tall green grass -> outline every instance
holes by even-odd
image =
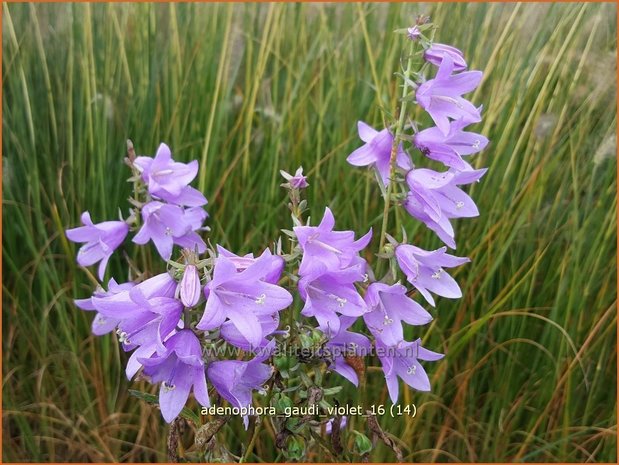
[[[484,105],[484,121],[477,127],[493,141],[475,160],[476,166],[490,166],[486,178],[472,189],[482,216],[457,222],[458,253],[472,257],[472,263],[456,272],[465,296],[459,301],[439,300],[426,345],[447,352],[446,360],[427,366],[433,381],[432,393],[407,392],[404,399],[417,403],[417,418],[381,418],[381,425],[400,439],[407,461],[616,461],[616,23],[615,4],[155,4],[3,4],[3,9],[3,361],[3,461],[165,461],[166,430],[158,411],[128,395],[128,386],[149,389],[145,383],[128,383],[123,374],[124,356],[113,337],[94,338],[89,331],[91,316],[74,308],[71,298],[87,296],[93,285],[75,263],[76,247],[65,240],[63,230],[78,223],[79,213],[88,208],[96,221],[115,217],[129,194],[124,156],[126,138],[132,138],[139,153],[152,154],[160,141],[166,141],[180,160],[200,159],[199,188],[208,196],[212,239],[241,252],[261,250],[289,223],[278,171],[303,165],[310,176],[309,203],[316,219],[329,204],[341,228],[379,228],[382,200],[370,174],[345,164],[345,157],[357,145],[356,120],[380,124],[386,112],[394,110],[402,38],[390,32],[411,22],[417,13],[429,13],[440,27],[436,38],[463,48],[472,67],[485,70],[485,80],[472,99]],[[247,437],[237,418],[223,429],[218,439],[238,455]],[[272,430],[266,427],[257,442],[253,460],[276,459]],[[388,399],[380,370],[369,369],[368,397],[379,403]],[[427,230],[401,217],[413,240],[425,248],[439,245]],[[121,279],[126,277],[120,254],[111,261],[111,273]],[[371,460],[394,460],[393,453],[379,445]]]

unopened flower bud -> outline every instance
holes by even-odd
[[[185,267],[184,273],[180,283],[180,298],[185,307],[192,307],[196,305],[200,298],[200,293],[201,289],[199,273],[195,265],[190,264]]]

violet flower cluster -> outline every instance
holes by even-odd
[[[467,71],[468,66],[461,51],[451,46],[431,42],[425,39],[419,25],[404,30],[411,41],[421,41],[424,47],[423,58],[426,63],[421,71],[433,65],[437,70],[433,78],[425,80],[422,72],[417,73],[420,82],[414,83],[416,103],[426,112],[435,125],[414,134],[413,146],[427,158],[442,163],[444,172],[415,166],[402,143],[404,128],[400,123],[395,128],[374,129],[362,121],[358,122],[358,134],[364,144],[349,155],[347,161],[354,166],[370,166],[377,174],[387,197],[394,186],[399,187],[400,204],[413,217],[422,222],[439,237],[446,246],[429,252],[411,244],[399,243],[387,233],[389,244],[386,250],[390,260],[394,260],[406,280],[431,306],[435,305],[433,294],[452,299],[458,298],[462,295],[459,285],[445,270],[466,263],[470,259],[447,254],[447,247],[456,248],[452,219],[477,216],[479,212],[473,200],[460,187],[478,181],[485,173],[487,169],[474,169],[465,158],[484,149],[489,140],[480,134],[463,130],[467,126],[481,121],[481,110],[463,97],[479,85],[483,74],[479,71]],[[418,360],[435,361],[443,356],[421,347],[419,339],[408,343],[404,337],[403,325],[424,325],[432,320],[431,315],[409,296],[409,290],[392,276],[387,276],[381,280],[370,283],[364,297],[367,309],[363,316],[365,324],[374,338],[377,354],[381,362],[392,401],[397,402],[399,392],[398,377],[417,390],[430,391],[429,379]]]
[[[294,230],[281,230],[292,239],[291,253],[283,254],[280,240],[272,252],[268,248],[258,255],[238,255],[219,245],[212,246],[204,241],[207,199],[190,184],[198,173],[198,162],[182,163],[174,161],[169,147],[161,143],[154,157],[130,155],[127,161],[133,172],[134,195],[129,218],[95,224],[87,211],[81,217],[83,226],[66,230],[67,239],[81,244],[76,261],[83,266],[98,265],[98,279],[103,282],[108,261],[131,231],[133,244],[146,247],[150,241],[166,266],[166,271],[142,270],[136,278],[120,284],[112,277],[105,290],[100,285],[89,298],[75,300],[77,307],[95,313],[91,329],[96,336],[115,332],[124,351],[130,353],[126,368],[127,379],[142,377],[159,387],[159,406],[165,421],[171,422],[180,415],[192,392],[197,402],[207,408],[214,394],[240,410],[251,407],[254,392],[294,392],[299,386],[281,388],[290,357],[278,366],[276,359],[285,340],[292,345],[320,336],[320,344],[328,353],[326,366],[358,387],[362,372],[354,361],[375,353],[380,361],[391,401],[398,403],[400,379],[415,390],[430,391],[430,380],[420,361],[437,361],[444,356],[421,346],[421,339],[407,340],[407,326],[423,326],[432,321],[432,315],[414,298],[416,292],[431,306],[436,306],[435,296],[456,299],[463,296],[459,285],[447,271],[470,260],[447,253],[447,248],[456,249],[452,219],[478,216],[478,208],[462,187],[478,181],[487,169],[474,169],[466,158],[486,148],[488,138],[464,128],[481,120],[481,109],[462,97],[479,86],[483,73],[469,70],[462,52],[452,46],[434,43],[423,34],[428,27],[421,22],[403,31],[414,46],[421,44],[423,51],[408,58],[400,117],[395,125],[378,130],[359,120],[358,133],[363,144],[346,158],[351,165],[372,167],[386,200],[378,257],[388,261],[388,271],[381,276],[373,270],[365,250],[372,240],[372,229],[357,239],[353,230],[336,230],[334,213],[327,207],[318,226],[302,218],[307,205],[301,194],[309,185],[301,167],[293,175],[282,171],[289,194]],[[428,251],[407,242],[406,233],[400,242],[387,233],[389,207],[393,203],[427,226],[446,246]],[[435,125],[418,131],[419,122],[404,126],[406,103],[414,99]],[[409,148],[444,166],[440,171],[414,165]],[[292,307],[293,296],[280,282],[297,289],[302,305],[299,316]],[[424,60],[419,72],[413,74],[410,66],[417,56]],[[237,350],[235,356],[222,356],[221,347]],[[434,77],[426,78],[427,71],[435,69]],[[306,375],[304,383],[314,382]]]
[[[206,407],[210,406],[207,379],[221,397],[240,409],[250,404],[253,391],[262,391],[264,383],[271,377],[272,367],[264,363],[275,345],[271,341],[279,326],[279,312],[291,304],[293,295],[277,284],[284,268],[284,260],[267,249],[257,258],[250,254],[240,257],[218,245],[205,260],[198,255],[207,251],[207,246],[200,236],[207,214],[203,207],[207,202],[203,195],[188,184],[196,177],[198,167],[197,160],[187,164],[175,162],[168,147],[162,143],[154,158],[140,156],[130,162],[137,176],[131,180],[143,183],[145,202],[133,202],[136,209],[126,221],[112,221],[93,224],[87,211],[81,216],[84,226],[67,230],[67,237],[74,242],[85,242],[78,253],[77,260],[80,265],[88,266],[100,261],[99,278],[103,280],[107,263],[114,250],[120,246],[130,230],[137,230],[132,242],[142,245],[152,241],[161,258],[169,263],[170,270],[141,281],[119,284],[112,278],[108,283],[108,291],[98,288],[90,298],[74,301],[79,308],[96,313],[91,327],[94,334],[101,335],[115,331],[124,351],[131,352],[126,368],[126,375],[131,380],[140,370],[143,377],[159,385],[159,405],[165,421],[170,422],[178,416],[185,405],[192,390],[197,402]],[[257,355],[250,360],[220,360],[204,355],[203,343],[218,340]],[[183,263],[171,262],[174,246],[182,248]],[[195,325],[194,316],[200,319]]]

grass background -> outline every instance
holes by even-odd
[[[471,190],[482,214],[478,219],[457,221],[458,253],[473,259],[456,274],[465,295],[460,301],[439,300],[427,338],[428,347],[447,352],[446,360],[427,366],[434,384],[432,393],[406,392],[419,408],[417,418],[381,419],[382,426],[401,439],[407,461],[616,461],[616,8],[614,4],[234,4],[95,4],[3,4],[3,68],[3,256],[3,461],[164,461],[166,430],[157,410],[127,395],[128,386],[149,389],[145,384],[127,382],[122,371],[125,358],[113,337],[94,338],[89,330],[91,315],[74,308],[71,298],[89,295],[93,286],[75,263],[75,246],[64,239],[63,230],[78,223],[80,213],[88,208],[96,221],[115,217],[129,194],[128,172],[122,162],[127,137],[133,139],[138,153],[153,154],[160,140],[168,142],[178,160],[200,159],[199,187],[209,199],[211,239],[239,251],[261,250],[289,223],[278,171],[303,165],[310,176],[309,201],[314,218],[329,204],[341,228],[379,229],[382,200],[369,172],[348,167],[344,157],[359,144],[354,126],[359,119],[378,124],[396,105],[394,72],[398,70],[403,40],[390,32],[411,23],[416,13],[429,13],[440,27],[436,38],[463,49],[472,67],[485,70],[485,78],[472,100],[484,105],[485,120],[476,128],[491,138],[491,145],[473,160],[476,166],[490,166],[488,176]],[[238,454],[246,437],[239,420],[226,425],[218,438]],[[388,399],[381,371],[368,371],[368,396],[378,403]],[[276,459],[272,433],[266,428],[256,444],[254,460]],[[425,229],[402,217],[410,238],[424,248],[439,244]],[[118,280],[126,277],[120,255],[114,257],[109,270]],[[394,460],[393,454],[379,445],[371,460]]]

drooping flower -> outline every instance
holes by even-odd
[[[176,281],[167,273],[162,273],[139,284],[115,293],[95,294],[90,300],[90,305],[99,312],[104,324],[111,324],[113,320],[120,341],[127,352],[139,346],[165,339],[177,326],[182,312],[182,306],[180,302],[173,298],[176,287]]]
[[[479,179],[486,171],[485,169],[460,172],[452,170],[442,173],[427,169],[416,169],[409,172],[405,178],[410,190],[403,205],[412,216],[423,222],[438,235],[445,244],[452,248],[456,247],[454,239],[454,231],[448,219],[454,218],[471,217],[480,215],[477,207],[471,197],[459,188],[458,185],[466,184]]]
[[[135,283],[130,282],[119,284],[112,277],[108,283],[108,292],[99,287],[90,298],[74,300],[75,305],[79,308],[86,311],[95,311],[96,313],[91,326],[93,334],[100,336],[113,331],[117,326],[120,320],[112,318],[108,318],[96,312],[96,308],[93,303],[93,298],[105,298],[128,290],[135,286]]]
[[[207,375],[209,380],[213,385],[219,394],[232,405],[240,409],[247,408],[252,404],[252,397],[253,391],[264,392],[264,385],[273,373],[273,368],[263,362],[268,356],[268,350],[263,350],[261,354],[248,361],[232,360],[215,361],[209,364],[207,370]],[[243,420],[246,429],[248,426],[248,417],[244,416]]]
[[[467,257],[457,257],[446,253],[446,246],[432,251],[427,251],[415,246],[407,244],[400,244],[395,249],[395,255],[398,265],[407,278],[408,282],[414,286],[433,307],[436,303],[430,292],[448,298],[460,298],[462,294],[460,288],[455,280],[442,269],[461,265],[470,261]]]
[[[447,166],[463,171],[472,169],[469,164],[462,159],[462,156],[470,155],[478,152],[484,149],[488,143],[488,139],[482,135],[475,133],[461,130],[470,123],[464,117],[450,123],[448,134],[445,134],[436,127],[432,127],[419,132],[414,137],[414,142],[418,149],[429,158],[440,162]]]
[[[447,54],[453,61],[454,71],[458,72],[467,69],[467,64],[461,51],[453,46],[437,43],[433,43],[424,53],[424,59],[428,62],[438,67],[442,64],[444,58]]]
[[[280,170],[281,175],[284,177],[287,182],[282,186],[288,186],[294,189],[306,189],[309,185],[306,176],[303,175],[303,168],[299,167],[296,171],[294,175],[292,175],[283,170]]]
[[[272,314],[256,315],[260,325],[263,337],[259,344],[256,346],[251,344],[230,320],[225,321],[221,326],[220,330],[220,334],[223,339],[230,344],[243,350],[250,351],[266,347],[271,342],[267,337],[273,334],[277,333],[277,329],[279,325],[280,320],[278,312]]]
[[[144,224],[134,237],[132,242],[143,245],[152,240],[160,255],[165,260],[169,260],[172,254],[173,244],[192,250],[196,247],[199,254],[206,251],[206,245],[196,231],[201,227],[202,222],[206,216],[206,212],[200,208],[192,208],[185,210],[178,206],[155,201],[151,201],[142,207],[142,216]]]
[[[258,347],[265,336],[263,328],[258,319],[259,315],[271,315],[289,306],[292,302],[292,295],[282,287],[264,281],[265,277],[272,271],[272,255],[265,253],[242,272],[238,272],[234,263],[228,258],[222,255],[217,257],[213,273],[213,278],[204,289],[208,296],[203,316],[197,326],[198,329],[211,330],[219,328],[227,318],[253,347]]]
[[[449,131],[449,119],[456,119],[465,118],[474,122],[481,121],[480,110],[461,96],[475,89],[481,81],[482,75],[481,71],[468,71],[453,75],[454,65],[453,59],[449,55],[445,55],[434,79],[429,80],[419,86],[416,93],[416,98],[419,105],[428,112],[441,132],[447,135]]]
[[[331,357],[329,369],[339,374],[357,386],[359,381],[357,372],[353,366],[348,362],[352,359],[364,357],[370,353],[371,347],[371,342],[367,337],[361,334],[350,331],[349,330],[358,317],[342,316],[338,325],[338,330],[331,336],[327,335],[329,339],[324,346],[326,351],[330,353]]]
[[[360,259],[358,255],[359,251],[366,247],[371,239],[372,233],[371,229],[363,236],[355,241],[353,231],[333,231],[336,222],[331,211],[327,206],[322,221],[318,226],[298,226],[293,228],[303,254],[298,273],[302,276],[315,272],[318,268],[321,272],[325,268],[333,271],[345,268],[354,264]]]
[[[444,355],[426,349],[421,346],[420,339],[412,342],[401,341],[398,345],[392,346],[387,346],[377,339],[376,346],[377,354],[381,362],[391,400],[396,405],[399,395],[399,388],[398,377],[411,387],[420,391],[431,391],[429,379],[419,360],[434,361],[441,359]]]
[[[370,311],[363,315],[366,325],[377,340],[381,340],[385,345],[394,345],[404,339],[402,321],[412,325],[424,325],[432,321],[432,316],[420,305],[406,295],[407,289],[401,284],[392,285],[376,282],[369,285],[364,298]]]
[[[135,159],[134,164],[141,173],[143,181],[147,184],[149,193],[154,197],[173,204],[193,207],[206,205],[207,199],[197,190],[188,186],[198,173],[198,163],[196,159],[188,164],[176,162],[172,159],[170,149],[166,144],[161,143],[154,158],[142,156]]]
[[[206,381],[205,370],[200,343],[194,332],[188,329],[183,329],[172,336],[165,342],[162,350],[151,357],[138,359],[144,367],[144,374],[149,377],[153,383],[161,383],[159,394],[159,404],[163,416],[166,422],[170,423],[178,416],[186,403],[190,392],[193,387],[193,392],[196,399],[201,405],[206,407],[210,405]]]
[[[103,280],[108,262],[110,257],[115,250],[124,240],[129,230],[129,226],[124,221],[106,221],[95,225],[92,221],[89,212],[87,211],[81,215],[81,219],[83,226],[66,230],[66,235],[69,240],[80,243],[86,243],[78,250],[77,261],[81,266],[89,266],[99,262],[98,275],[100,280]]]
[[[300,314],[309,317],[315,317],[318,322],[318,327],[321,331],[329,336],[336,335],[340,330],[340,315],[355,317],[363,315],[367,310],[367,306],[355,287],[354,283],[362,280],[362,273],[357,266],[344,269],[331,271],[327,270],[318,270],[301,278],[298,285],[300,296],[306,302]]]
[[[263,281],[276,285],[279,281],[282,273],[285,266],[285,262],[282,257],[272,254],[269,249],[265,249],[261,257],[260,258],[266,261],[265,257],[270,256],[269,272],[265,274]],[[258,260],[254,257],[253,253],[249,253],[241,257],[235,254],[221,246],[217,245],[216,247],[218,255],[227,257],[235,266],[238,272],[243,271]]]
[[[197,267],[192,264],[188,264],[185,268],[182,278],[178,286],[180,299],[184,306],[189,308],[195,306],[198,302],[200,298],[201,292],[200,276]]]
[[[352,152],[347,158],[347,162],[354,166],[373,166],[377,171],[384,185],[387,185],[391,176],[391,153],[394,137],[388,129],[378,131],[362,121],[358,121],[358,132],[361,139],[365,144]],[[402,144],[399,144],[396,154],[396,165],[403,170],[408,170],[412,169],[412,163],[408,155],[404,150]]]

